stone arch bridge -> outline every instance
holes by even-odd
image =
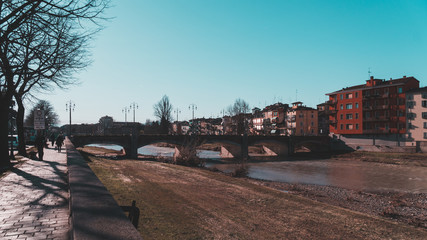
[[[331,139],[327,136],[251,136],[229,135],[199,135],[195,136],[179,135],[107,135],[103,136],[91,135],[77,135],[72,137],[71,140],[76,147],[82,147],[89,144],[113,144],[122,146],[126,152],[126,156],[132,158],[137,158],[137,149],[144,146],[160,142],[164,142],[176,145],[176,153],[179,152],[180,147],[190,143],[197,146],[207,143],[219,143],[221,146],[221,158],[248,158],[248,146],[262,146],[267,155],[272,156],[287,156],[292,155],[297,147],[304,147],[313,152],[326,152],[331,150]]]

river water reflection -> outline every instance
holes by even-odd
[[[342,161],[326,159],[327,160],[291,161],[261,162],[248,164],[248,176],[252,178],[273,181],[292,183],[297,183],[323,185],[327,185],[346,188],[355,190],[372,191],[391,191],[421,193],[427,193],[427,167],[419,167],[385,164],[356,161]],[[175,149],[160,147],[150,146],[146,146],[138,149],[138,153],[145,155],[159,156],[172,156]],[[224,172],[232,172],[237,166],[234,164],[225,164],[213,161],[209,161],[206,167],[214,167]],[[219,158],[219,152],[211,151],[199,151],[199,156],[205,158]]]

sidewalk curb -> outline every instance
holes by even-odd
[[[65,143],[67,154],[68,175],[70,195],[70,240],[91,239],[142,239],[139,233],[125,215],[120,207],[105,187],[88,166],[82,156],[74,147],[70,140],[66,138]]]

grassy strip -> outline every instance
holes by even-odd
[[[139,230],[144,239],[287,239],[291,238],[304,239],[363,239],[370,238],[377,239],[381,238],[402,239],[425,239],[427,234],[424,230],[397,223],[391,221],[354,212],[278,191],[267,187],[254,184],[246,179],[235,178],[219,173],[197,168],[192,168],[162,163],[125,160],[117,161],[88,156],[90,166],[114,197],[120,205],[130,205],[132,200],[136,200],[138,206],[141,210]]]

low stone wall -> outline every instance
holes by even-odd
[[[81,155],[74,147],[68,139],[64,142],[67,150],[68,175],[70,194],[70,213],[71,215],[70,238],[75,240],[86,239],[101,239],[105,240],[112,239],[142,239],[139,233],[126,216],[120,207],[105,187],[91,170]]]

